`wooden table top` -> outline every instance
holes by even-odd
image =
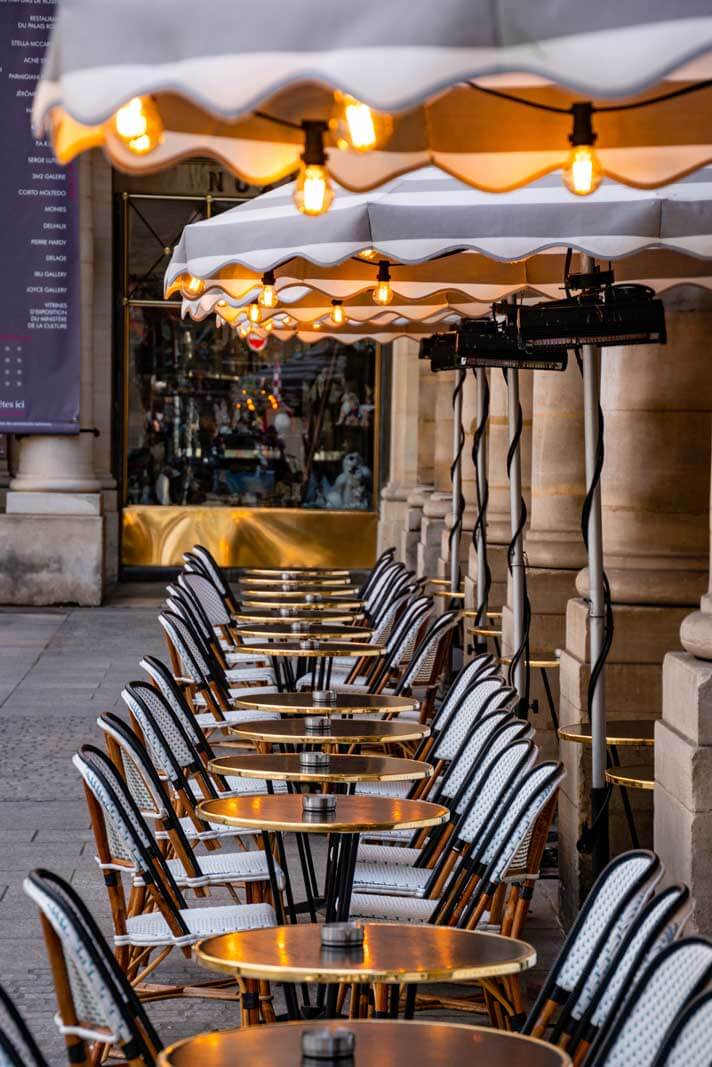
[[[338,744],[387,743],[417,740],[429,735],[430,729],[426,724],[393,722],[382,720],[344,719],[332,718],[328,733],[319,733],[307,731],[304,718],[295,717],[287,720],[267,720],[243,723],[230,727],[228,732],[235,737],[261,742],[292,744],[304,743],[321,744]]]
[[[651,764],[622,767],[612,767],[605,770],[605,778],[609,783],[628,788],[646,791],[655,791],[655,780],[654,769]]]
[[[349,715],[383,713],[394,714],[415,710],[419,707],[419,700],[409,697],[362,693],[341,693],[337,691],[336,702],[329,704],[315,704],[312,692],[297,692],[267,693],[262,696],[257,692],[233,701],[234,707],[247,710],[278,711],[284,714],[295,713],[301,715],[309,714],[329,716],[343,714]]]
[[[275,581],[280,580],[284,576],[300,578],[309,576],[351,578],[351,571],[344,569],[320,568],[316,567],[312,568],[255,568],[244,568],[240,574],[247,577],[252,576],[265,577]]]
[[[431,764],[417,760],[377,755],[350,755],[330,754],[328,767],[319,770],[302,768],[299,753],[282,753],[258,754],[247,752],[234,755],[218,757],[210,761],[209,770],[214,774],[247,778],[320,783],[324,782],[345,783],[376,781],[413,781],[431,777],[433,769]]]
[[[370,628],[358,626],[349,626],[344,624],[314,621],[297,623],[279,620],[267,621],[262,624],[256,623],[241,625],[234,628],[233,632],[240,638],[259,638],[288,637],[293,639],[312,638],[327,640],[366,641],[371,637],[373,632]]]
[[[312,611],[313,605],[307,605],[303,611],[297,606],[278,608],[273,605],[242,610],[231,617],[238,624],[255,622],[270,621],[275,623],[284,622],[297,622],[316,623],[320,622],[347,623],[353,622],[354,614],[348,610],[332,610],[323,608]]]
[[[613,746],[626,747],[654,747],[654,720],[613,720],[606,723],[606,743]],[[561,739],[587,745],[591,745],[591,724],[587,722],[581,722],[559,728],[559,735]]]
[[[318,641],[311,638],[293,634],[288,638],[280,638],[278,642],[271,643],[267,642],[257,645],[249,645],[249,653],[257,655],[302,658],[316,658],[347,657],[356,659],[380,657],[384,651],[383,646],[347,641]],[[307,643],[315,647],[302,647]]]
[[[520,973],[534,966],[537,958],[535,949],[528,943],[499,935],[444,926],[367,922],[362,924],[364,931],[363,945],[345,950],[322,947],[321,926],[309,923],[240,932],[205,939],[195,946],[194,953],[200,963],[211,970],[229,973],[236,977],[284,982],[372,982],[377,983],[458,982]]]
[[[360,614],[363,609],[363,603],[352,598],[321,598],[317,600],[306,600],[312,594],[291,594],[280,593],[278,598],[273,598],[268,594],[255,593],[240,597],[242,609],[264,608],[271,610],[273,614],[279,615],[281,608],[297,608],[300,615],[311,611],[319,612],[330,611],[350,612],[354,614]]]
[[[322,813],[304,813],[303,808],[303,795],[287,794],[248,795],[202,801],[198,806],[201,817],[207,821],[231,826],[252,827],[266,831],[333,833],[356,833],[397,829],[415,829],[448,822],[449,810],[443,806],[425,801],[361,795],[337,795],[335,811]]]
[[[571,1067],[571,1061],[566,1052],[547,1043],[524,1035],[462,1024],[409,1021],[321,1020],[317,1023],[294,1022],[209,1032],[177,1042],[158,1055],[158,1067],[234,1067],[238,1064],[253,1064],[262,1067],[299,1067],[302,1061],[301,1038],[304,1030],[313,1028],[350,1029],[355,1035],[355,1054],[349,1067],[372,1067],[380,1063],[393,1067],[451,1067],[455,1064],[466,1064],[470,1067]]]

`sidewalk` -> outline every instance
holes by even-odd
[[[56,1006],[36,911],[22,891],[22,879],[33,867],[44,866],[70,880],[93,908],[103,928],[108,932],[108,901],[95,863],[92,838],[80,781],[70,757],[83,742],[101,743],[95,717],[112,708],[122,715],[121,687],[142,675],[137,662],[147,652],[165,658],[165,650],[156,616],[163,596],[160,586],[122,586],[107,607],[29,612],[0,609],[0,724],[4,744],[0,783],[0,979],[16,999],[51,1064],[65,1063],[62,1043],[51,1020]],[[152,1005],[151,1014],[165,1043],[199,1030],[237,1025],[240,1015],[234,1004],[193,1000],[173,1000]],[[526,935],[538,949],[539,965],[529,976],[532,990],[552,960],[562,937],[551,905],[556,883],[540,884]],[[197,972],[175,954],[158,972],[158,978]],[[460,1014],[451,1018],[462,1023],[468,1018]],[[431,1017],[448,1018],[444,1012]]]

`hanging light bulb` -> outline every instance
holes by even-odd
[[[370,151],[388,139],[392,133],[393,123],[390,115],[372,110],[369,106],[347,94],[337,91],[334,95],[334,106],[329,124],[330,128],[335,132],[337,147],[342,150],[351,149],[362,152]]]
[[[265,272],[262,277],[262,287],[258,297],[258,302],[262,307],[273,308],[277,306],[277,295],[275,289],[275,279],[274,272],[270,270]]]
[[[155,149],[163,140],[163,125],[157,107],[150,96],[132,98],[115,112],[112,121],[113,131],[132,153],[138,155],[146,155]]]
[[[184,287],[185,292],[191,297],[197,297],[203,294],[205,290],[205,282],[201,279],[191,275],[189,275]]]
[[[393,293],[391,283],[389,265],[387,261],[380,261],[378,271],[376,288],[374,289],[373,296],[374,303],[384,306],[390,304],[393,298]]]
[[[571,148],[563,172],[563,182],[572,193],[581,196],[589,195],[597,189],[603,177],[603,171],[594,147],[597,137],[592,125],[592,105],[588,101],[572,105],[573,123],[573,130],[569,137]]]
[[[260,323],[261,319],[261,311],[258,303],[254,302],[249,305],[248,312],[248,318],[251,323],[256,325]]]
[[[269,333],[272,332],[274,325],[273,321],[271,319],[266,322],[265,321],[264,328],[265,332]]]
[[[334,325],[339,326],[343,325],[345,321],[345,314],[342,301],[336,299],[332,301],[331,319]]]
[[[323,139],[326,123],[318,121],[306,121],[302,123],[305,135],[305,148],[301,157],[302,161],[294,191],[294,202],[300,212],[313,216],[325,213],[331,204],[334,195],[333,188],[326,169],[326,155],[324,150]]]

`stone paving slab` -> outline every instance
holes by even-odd
[[[52,1022],[56,1004],[36,911],[22,891],[22,878],[34,867],[45,866],[69,879],[85,899],[104,930],[110,932],[108,903],[95,861],[90,825],[79,777],[71,765],[71,755],[84,742],[102,743],[95,719],[101,711],[124,706],[119,696],[125,682],[142,677],[138,659],[147,652],[165,659],[165,647],[156,616],[163,598],[160,586],[121,587],[108,607],[44,611],[0,610],[0,728],[3,740],[0,780],[0,977],[29,1021],[52,1067],[66,1063],[63,1045]],[[237,1004],[198,1000],[172,1000],[151,1005],[150,1012],[165,1043],[202,1029],[222,1028],[240,1023]],[[537,946],[541,965],[527,977],[532,995],[562,938],[553,909],[555,883],[543,883],[538,887],[526,936]],[[175,953],[157,972],[161,980],[194,981],[210,977]],[[288,841],[289,864],[298,898],[301,894],[298,862]],[[428,1017],[477,1022],[482,1018],[429,1011]],[[323,842],[314,849],[318,865],[323,861]],[[229,903],[228,899],[215,895],[209,903]],[[275,990],[281,1011],[281,990]]]

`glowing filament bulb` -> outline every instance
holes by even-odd
[[[319,215],[327,211],[333,200],[334,193],[325,166],[316,164],[303,164],[300,169],[294,192],[294,200],[299,211],[307,215],[314,216]]]
[[[258,302],[262,307],[273,308],[277,306],[277,296],[274,285],[275,285],[274,272],[268,271],[262,276],[262,287],[258,298]]]
[[[364,103],[347,94],[337,92],[334,96],[334,108],[329,124],[336,134],[337,146],[341,149],[352,149],[362,152],[370,151],[387,139],[392,131],[392,119],[388,114],[374,111]]]
[[[205,291],[205,284],[203,280],[194,276],[190,275],[185,285],[185,291],[192,297],[198,297]]]
[[[345,321],[345,314],[342,302],[339,300],[332,300],[331,319],[334,325],[339,326],[343,325]]]
[[[391,285],[389,266],[386,261],[381,261],[379,265],[376,288],[374,289],[373,296],[374,302],[382,306],[390,304],[393,298],[393,293]]]
[[[272,332],[273,328],[274,325],[272,320],[268,320],[264,325],[264,328],[267,333]]]
[[[591,145],[577,145],[570,150],[563,173],[564,183],[571,192],[580,196],[588,195],[597,189],[602,179],[602,169],[596,153]]]
[[[258,303],[253,303],[249,305],[248,312],[248,319],[253,324],[259,324],[261,320],[261,311]]]
[[[156,105],[150,97],[133,97],[129,102],[118,109],[113,118],[113,128],[116,135],[134,155],[145,155],[154,150],[163,140],[163,126]]]

